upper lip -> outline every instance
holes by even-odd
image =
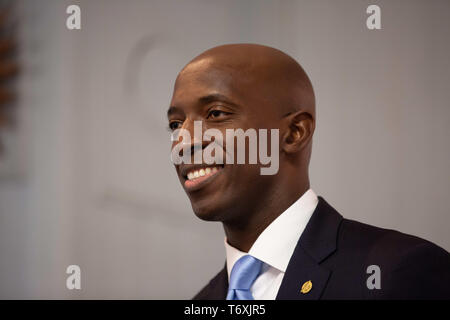
[[[208,167],[212,168],[213,167],[222,166],[223,168],[223,164],[180,164],[179,167],[179,171],[182,177],[186,178],[188,173],[192,171],[203,169]]]

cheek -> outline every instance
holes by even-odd
[[[261,180],[260,169],[260,165],[251,165],[247,164],[245,165],[233,165],[231,169],[230,177],[231,187],[239,190],[249,188],[249,187],[253,188],[259,184],[257,183]]]

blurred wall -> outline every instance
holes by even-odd
[[[0,179],[0,298],[135,298],[140,299],[191,298],[224,264],[223,231],[219,224],[199,221],[194,215],[169,160],[170,143],[165,116],[177,72],[193,57],[207,48],[224,43],[247,42],[266,44],[283,50],[298,60],[310,76],[316,91],[318,116],[311,170],[312,188],[326,199],[347,218],[418,235],[450,250],[449,222],[450,160],[450,105],[450,77],[448,32],[450,25],[450,3],[446,1],[205,1],[17,1],[20,28],[22,73],[20,81],[20,135],[25,135],[26,166],[23,174],[11,179]],[[65,27],[66,7],[74,2],[81,6],[82,30],[72,32]],[[378,4],[382,11],[382,30],[372,32],[365,27],[366,9],[369,4]],[[66,290],[66,267],[72,264],[81,266],[81,290]]]

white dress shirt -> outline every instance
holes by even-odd
[[[271,223],[259,236],[250,249],[248,253],[240,251],[228,244],[225,237],[225,243],[228,278],[230,278],[231,271],[235,263],[244,255],[249,254],[263,262],[262,268],[261,272],[254,282],[250,290],[255,300],[274,300],[276,297],[288,265],[290,259],[300,237],[315,209],[318,202],[317,196],[311,188],[294,203]]]

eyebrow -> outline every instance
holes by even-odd
[[[169,107],[169,108],[167,112],[167,117],[169,117],[173,114],[178,113],[181,111],[177,108],[178,107],[173,106]]]
[[[233,106],[237,106],[237,104],[231,101],[229,98],[222,94],[218,93],[213,93],[215,94],[211,94],[204,96],[200,97],[198,100],[199,103],[203,105],[206,104],[213,102],[218,101],[224,102]],[[182,112],[178,107],[174,106],[170,106],[167,112],[167,116],[169,117],[173,114]]]
[[[215,94],[210,94],[206,96],[204,96],[198,99],[201,104],[207,104],[216,101],[221,101],[232,105],[236,105],[236,104],[232,102],[229,98],[222,94],[218,93],[213,93]]]

